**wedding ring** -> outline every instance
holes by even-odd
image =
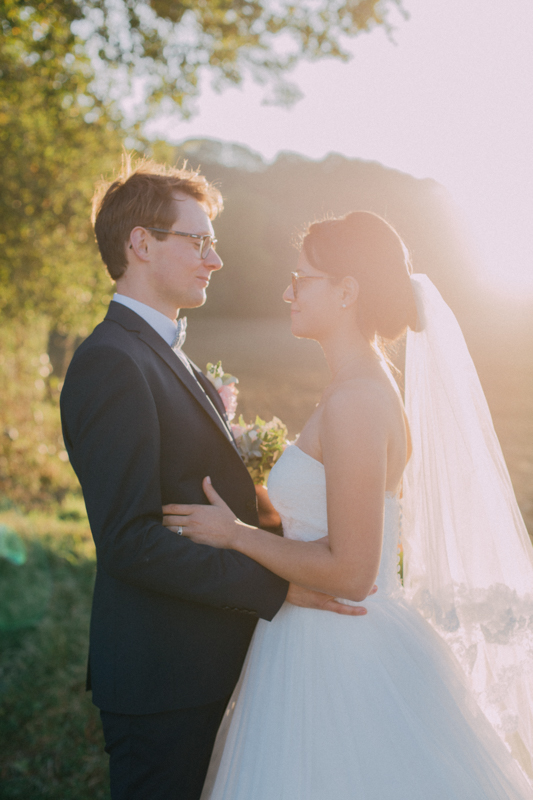
[[[183,527],[180,525],[177,530],[177,535],[182,536],[183,534]]]

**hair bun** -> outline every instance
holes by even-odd
[[[415,296],[410,278],[412,270],[407,249],[395,229],[380,216],[369,211],[354,211],[341,218],[327,220],[311,225],[303,241],[303,247],[307,258],[316,269],[323,271],[340,280],[347,275],[353,276],[359,282],[360,292],[356,308],[358,326],[365,338],[372,340],[377,336],[394,342],[408,327],[415,329],[418,317]]]

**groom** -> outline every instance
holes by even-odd
[[[76,352],[68,371],[60,401],[66,449],[82,487],[98,556],[91,622],[88,685],[100,712],[109,756],[112,800],[196,800],[200,796],[217,729],[240,672],[257,619],[271,620],[285,600],[303,606],[354,614],[365,612],[286,582],[237,552],[198,545],[163,528],[161,506],[168,503],[206,503],[201,480],[210,474],[214,486],[240,520],[259,526],[255,489],[236,448],[221,400],[212,386],[181,350],[183,333],[176,321],[179,309],[203,306],[211,274],[223,266],[215,247],[212,221],[223,205],[218,191],[199,174],[146,162],[114,181],[95,200],[95,231],[101,255],[117,290],[105,318]]]

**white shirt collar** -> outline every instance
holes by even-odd
[[[176,333],[177,326],[177,322],[172,320],[165,315],[153,308],[139,301],[124,295],[115,293],[112,300],[129,308],[141,317],[171,346]]]

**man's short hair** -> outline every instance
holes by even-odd
[[[178,192],[192,197],[200,203],[211,220],[222,210],[223,203],[220,191],[197,172],[186,168],[174,168],[146,159],[133,163],[130,157],[124,157],[120,174],[112,182],[104,181],[100,182],[94,195],[92,220],[100,253],[112,279],[116,280],[123,275],[127,267],[126,246],[132,230],[135,226],[169,228],[175,223],[179,204],[173,202],[173,195]],[[158,240],[167,239],[167,234],[152,232]]]

